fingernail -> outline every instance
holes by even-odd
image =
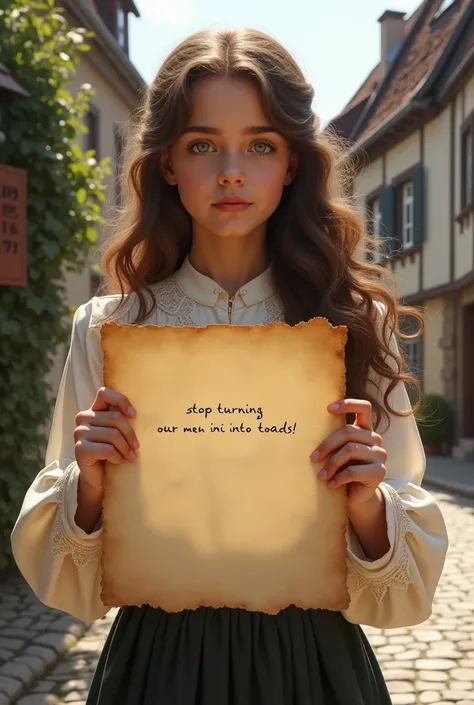
[[[135,416],[136,414],[136,412],[134,408],[135,407],[129,406],[127,410],[127,413],[132,416]]]
[[[138,440],[134,440],[132,444],[135,449],[138,449],[139,448],[139,444]]]
[[[135,452],[134,451],[130,451],[129,456],[130,459],[132,460],[136,460],[137,456]]]
[[[340,405],[339,403],[336,403],[329,405],[328,408],[329,411],[335,411],[339,409]]]
[[[326,469],[322,469],[319,474],[318,477],[322,480],[326,478],[327,476],[327,471]]]
[[[328,487],[330,488],[334,488],[335,486],[335,482],[336,481],[332,480],[328,483]]]
[[[320,454],[319,450],[315,450],[311,455],[312,460],[316,461],[320,456]]]

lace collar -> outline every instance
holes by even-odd
[[[214,307],[221,296],[227,296],[226,292],[212,279],[200,273],[193,267],[188,258],[186,258],[182,266],[176,273],[176,280],[179,286],[186,295],[199,304]],[[240,297],[245,305],[249,306],[260,303],[272,297],[275,293],[271,271],[271,265],[264,272],[241,287],[235,295]]]

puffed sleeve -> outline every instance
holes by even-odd
[[[446,526],[439,506],[430,493],[421,487],[426,461],[414,415],[402,418],[391,414],[389,428],[383,434],[383,445],[388,454],[386,477],[380,488],[385,498],[387,527],[390,546],[388,553],[380,559],[371,561],[366,558],[351,526],[348,532],[348,551],[350,606],[344,614],[347,620],[354,623],[386,629],[420,624],[431,616],[434,595],[444,566],[448,545]],[[405,384],[399,383],[390,395],[390,404],[397,412],[411,408]],[[388,384],[388,380],[380,381],[372,377],[368,384],[375,385],[381,402]],[[390,343],[391,349],[399,350],[393,334]]]
[[[44,604],[68,613],[86,622],[105,616],[108,610],[100,600],[101,583],[100,559],[102,528],[88,535],[74,523],[77,506],[77,488],[79,472],[75,459],[73,432],[77,413],[90,407],[102,383],[102,353],[99,328],[90,325],[92,315],[99,300],[95,298],[78,308],[74,317],[70,348],[61,381],[54,412],[44,467],[33,482],[26,495],[11,537],[13,555],[22,574],[34,592]]]

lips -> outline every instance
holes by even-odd
[[[227,212],[238,212],[243,211],[249,208],[251,204],[247,201],[239,197],[235,196],[226,196],[212,205],[220,211]]]

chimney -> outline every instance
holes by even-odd
[[[381,69],[381,74],[380,79],[383,80],[387,73],[398,52],[405,37],[405,19],[406,13],[390,10],[386,10],[379,19],[381,27],[381,59],[380,63]]]

